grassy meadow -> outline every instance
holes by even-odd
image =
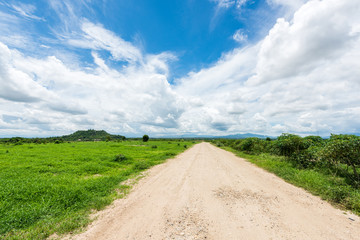
[[[142,171],[154,165],[161,163],[183,151],[194,144],[194,142],[179,141],[157,141],[153,140],[145,143],[141,141],[103,142],[67,142],[59,144],[52,143],[44,144],[0,144],[0,239],[45,239],[55,233],[60,234],[70,232],[84,226],[90,222],[89,215],[92,211],[101,209],[117,198],[129,187],[120,183],[127,179],[135,176]]]

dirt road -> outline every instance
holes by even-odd
[[[346,214],[323,201],[302,190],[287,183],[275,176],[225,151],[206,143],[200,143],[174,159],[153,168],[148,172],[148,176],[142,179],[125,199],[118,200],[110,207],[101,213],[99,217],[84,233],[71,239],[137,239],[179,239],[235,240],[246,239],[327,239],[360,239],[360,218],[351,214]]]

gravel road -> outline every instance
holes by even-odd
[[[85,232],[79,235],[67,237],[73,239],[117,239],[121,240],[130,239],[175,239],[179,240],[202,239],[212,240],[271,239],[312,239],[345,239],[360,239],[360,218],[354,215],[335,208],[319,198],[310,194],[303,190],[285,182],[277,177],[230,153],[206,143],[200,143],[175,158],[168,161],[149,170],[144,178],[140,180],[126,198],[117,200],[109,207],[100,213],[97,219],[88,228]]]

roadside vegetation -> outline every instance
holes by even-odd
[[[231,151],[257,165],[275,174],[289,182],[305,189],[312,193],[341,207],[352,211],[360,215],[360,137],[352,135],[333,135],[328,139],[323,139],[318,136],[309,136],[303,138],[299,136],[290,134],[283,134],[276,139],[269,139],[249,138],[237,140],[220,139],[212,141],[215,145]]]
[[[117,198],[121,197],[130,186],[120,184],[126,180],[136,176],[142,171],[154,165],[159,164],[185,150],[188,146],[192,146],[196,142],[190,141],[172,140],[160,141],[152,140],[144,143],[142,140],[114,141],[109,140],[96,142],[71,142],[61,141],[48,143],[41,141],[34,143],[27,143],[20,139],[16,142],[4,141],[0,145],[0,239],[45,239],[53,234],[61,234],[73,231],[87,225],[90,221],[89,214],[95,210],[100,210]]]

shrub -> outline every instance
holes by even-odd
[[[313,167],[317,164],[319,163],[318,153],[320,149],[320,147],[316,146],[310,146],[310,147],[301,151],[297,153],[291,154],[293,155],[289,158],[293,161],[299,166],[303,168],[306,168]]]
[[[360,178],[359,174],[356,169],[360,167],[360,137],[353,135],[331,135],[331,136],[328,142],[321,152],[320,157],[334,165],[339,165],[340,163],[345,164],[349,167],[351,167],[353,171],[353,175],[357,183],[360,183]]]
[[[136,162],[133,167],[136,170],[143,170],[147,169],[151,166],[150,163],[149,163],[144,160],[139,160],[141,161]]]
[[[225,145],[220,141],[216,141],[215,143],[217,147],[222,147]]]
[[[290,157],[294,154],[296,154],[300,153],[300,151],[307,149],[310,145],[308,141],[303,141],[303,139],[299,136],[291,134],[283,133],[282,135],[278,137],[277,142],[277,147],[279,151],[280,155]]]
[[[155,149],[157,148],[157,145],[153,145],[152,148]]]
[[[118,154],[120,155],[116,155],[114,159],[115,162],[121,162],[126,160],[127,159],[126,156],[122,155],[124,154]]]
[[[251,138],[247,138],[243,140],[237,145],[237,149],[238,149],[241,151],[243,151],[250,154],[258,154],[264,151],[266,143],[265,141],[255,137]]]
[[[143,138],[143,142],[147,142],[149,140],[149,136],[148,135],[144,135]]]
[[[324,139],[319,136],[307,136],[302,139],[307,140],[308,140],[311,145],[320,146],[324,145],[324,141],[325,143]]]

